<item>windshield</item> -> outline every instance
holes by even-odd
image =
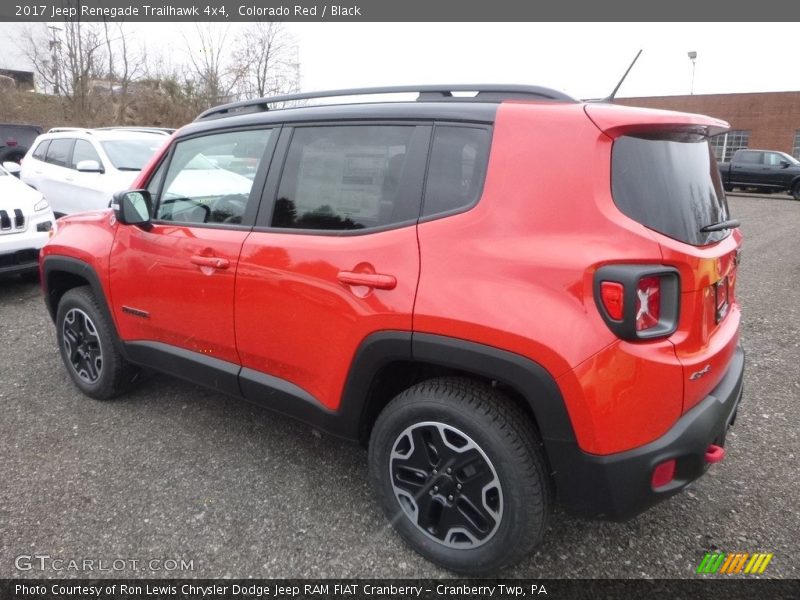
[[[781,156],[787,161],[794,165],[800,165],[800,161],[797,160],[797,159],[790,155],[784,153],[780,153]]]
[[[655,136],[623,136],[615,141],[612,153],[612,194],[617,207],[626,215],[649,228],[683,242],[699,246],[719,241],[728,235],[729,230],[702,232],[701,228],[730,219],[728,208],[715,158],[705,137],[686,134],[662,135]]]
[[[144,166],[164,142],[164,137],[154,135],[135,139],[114,140],[108,141],[102,141],[101,145],[108,157],[114,167],[119,170],[137,171],[142,169]]]

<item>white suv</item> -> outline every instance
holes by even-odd
[[[41,194],[20,181],[5,168],[0,167],[0,276],[18,274],[33,278],[38,274],[38,262],[39,250],[47,241],[56,219],[48,204]],[[3,164],[15,171],[19,169],[18,165],[9,162]]]
[[[114,193],[128,188],[142,168],[159,148],[167,141],[168,132],[156,130],[116,128],[98,129],[55,128],[38,137],[22,161],[21,179],[44,195],[57,216],[83,211],[107,208]]]

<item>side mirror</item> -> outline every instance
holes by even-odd
[[[133,191],[124,191],[114,194],[111,206],[114,210],[117,220],[121,223],[127,225],[135,225],[145,229],[149,229],[151,225],[152,203],[150,195],[147,190],[135,190]]]
[[[76,168],[79,172],[100,173],[104,173],[104,170],[97,160],[82,160],[77,163]]]
[[[19,178],[21,169],[21,167],[18,163],[11,161],[6,161],[1,164],[9,173]]]
[[[785,160],[781,160],[780,163],[781,168],[787,168],[792,165],[791,164],[789,161]]]

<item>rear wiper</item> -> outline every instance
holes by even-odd
[[[731,219],[708,225],[701,228],[699,232],[712,232],[736,228],[740,227],[740,221],[735,219]]]

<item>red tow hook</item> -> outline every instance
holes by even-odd
[[[708,463],[713,464],[721,462],[724,458],[726,454],[725,448],[714,444],[710,444],[705,453],[705,461]]]

